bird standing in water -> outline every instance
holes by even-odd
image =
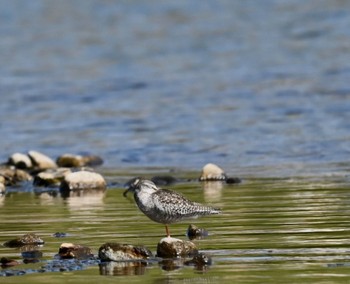
[[[200,216],[218,214],[222,212],[218,209],[195,202],[189,200],[179,193],[166,189],[159,189],[152,181],[139,178],[136,178],[134,182],[130,186],[123,194],[125,197],[129,191],[134,192],[134,198],[139,209],[148,217],[152,220],[165,225],[167,238],[170,236],[168,225],[174,223],[187,219],[196,218]]]

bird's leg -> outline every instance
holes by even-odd
[[[168,227],[168,225],[165,225],[165,226],[167,237],[170,237],[170,233]]]

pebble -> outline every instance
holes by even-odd
[[[199,179],[201,181],[215,181],[226,180],[226,175],[224,171],[218,166],[217,165],[212,163],[208,163],[203,167],[201,175]]]
[[[143,246],[134,246],[129,244],[111,243],[104,243],[99,249],[98,255],[101,260],[106,261],[119,261],[126,260],[143,259],[147,259],[153,256],[152,252],[145,247]]]
[[[195,255],[199,252],[198,251],[194,243],[190,241],[184,241],[180,239],[170,237],[166,237],[162,239],[161,239],[157,246],[157,256],[160,257],[165,258],[169,258],[186,257]]]
[[[60,190],[64,192],[67,192],[71,190],[90,189],[105,189],[106,187],[106,182],[102,175],[99,174],[94,172],[84,171],[79,171],[77,172],[70,173],[66,175],[65,175],[60,185]]]

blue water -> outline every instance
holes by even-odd
[[[350,157],[350,1],[271,1],[193,1],[102,1],[98,0],[56,1],[12,1],[0,0],[0,131],[0,157],[4,162],[12,152],[25,152],[32,149],[40,151],[54,158],[64,153],[90,153],[100,155],[109,167],[175,167],[199,169],[207,162],[214,162],[235,174],[245,167],[272,167],[274,174],[279,175],[278,169],[302,168],[305,172],[317,165],[332,166],[346,163]]]

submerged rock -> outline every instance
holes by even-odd
[[[145,247],[143,246],[134,246],[129,244],[111,243],[104,243],[99,249],[98,255],[101,260],[106,261],[121,261],[128,260],[143,259],[147,259],[153,256],[152,252]]]
[[[218,166],[212,163],[208,163],[203,167],[201,175],[199,179],[201,181],[211,181],[222,180],[226,180],[226,175],[224,171]]]
[[[64,154],[57,158],[56,162],[58,166],[63,167],[75,167],[94,166],[98,166],[102,164],[103,164],[103,160],[101,157],[93,155],[86,155],[84,156],[80,155],[68,154]]]
[[[43,170],[55,168],[57,167],[56,163],[49,157],[39,152],[33,150],[28,152],[28,155],[30,158],[34,167],[38,170]]]
[[[170,237],[166,237],[166,238],[161,239],[157,246],[157,256],[160,257],[167,258],[186,257],[196,255],[198,252],[198,250],[193,242],[189,241],[184,241],[180,239]]]
[[[71,243],[62,243],[59,249],[58,255],[59,253],[60,258],[65,259],[69,259],[73,258],[80,259],[85,259],[93,257],[92,250],[88,247]]]
[[[29,156],[25,154],[19,153],[15,153],[11,155],[8,160],[8,165],[12,165],[19,169],[28,169],[32,168],[33,165],[31,160]]]
[[[33,182],[34,186],[41,186],[45,187],[54,186],[59,186],[67,174],[71,173],[71,170],[67,168],[58,168],[56,169],[49,169],[39,173],[34,177],[34,181]]]
[[[208,236],[208,231],[202,228],[198,228],[196,225],[192,224],[190,224],[187,230],[187,235],[190,240],[197,239],[201,239]]]
[[[60,190],[64,192],[84,189],[105,189],[106,187],[106,182],[102,175],[99,174],[94,172],[84,171],[79,171],[77,172],[70,173],[66,175],[65,175],[60,185]]]
[[[4,246],[11,247],[19,247],[29,245],[39,246],[44,244],[45,243],[40,237],[33,233],[28,233],[16,239],[11,240],[4,243]]]

